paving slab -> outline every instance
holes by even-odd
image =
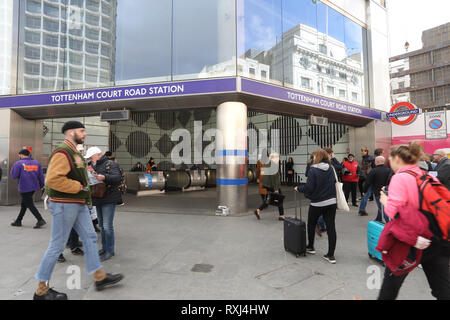
[[[357,208],[352,208],[351,212],[338,212],[336,219],[337,232],[336,265],[332,265],[322,258],[328,247],[326,232],[322,237],[316,237],[316,254],[297,258],[283,249],[283,223],[278,220],[278,211],[273,207],[262,212],[261,220],[256,220],[251,210],[246,214],[238,216],[218,217],[209,208],[216,202],[202,193],[161,195],[159,201],[152,197],[138,200],[128,197],[125,206],[118,207],[115,222],[116,244],[116,256],[103,264],[108,272],[125,274],[125,278],[117,287],[99,292],[95,291],[92,276],[86,275],[84,257],[72,255],[67,248],[64,253],[68,262],[56,265],[50,284],[56,290],[66,292],[72,300],[111,300],[220,299],[241,299],[248,300],[285,299],[330,300],[377,299],[378,289],[368,289],[367,282],[373,267],[382,277],[385,268],[377,261],[369,258],[367,253],[366,232],[367,223],[377,215],[375,202],[368,202],[369,217],[358,217]],[[2,235],[0,269],[0,300],[30,300],[37,285],[34,277],[49,242],[52,221],[49,212],[44,210],[41,202],[37,206],[48,223],[43,229],[34,230],[35,219],[30,213],[26,214],[22,228],[11,227],[10,223],[16,216],[19,210],[18,206],[0,207],[0,231]],[[432,299],[426,278],[421,269],[416,269],[407,278],[400,292],[399,299]],[[78,266],[81,273],[80,288],[70,289],[70,266]],[[286,189],[286,215],[293,215],[294,195]],[[251,208],[258,206],[259,196],[253,187],[249,192]],[[196,265],[210,265],[203,273],[193,269]],[[307,204],[303,203],[303,219],[307,214]]]

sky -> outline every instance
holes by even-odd
[[[389,29],[390,33],[390,46],[391,56],[402,54],[406,52],[404,46],[405,42],[408,41],[410,45],[408,51],[414,51],[422,48],[422,31],[450,22],[450,0],[388,0]]]

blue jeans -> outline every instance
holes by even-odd
[[[368,201],[372,194],[372,186],[369,186],[367,191],[362,198],[361,201],[359,210],[361,211],[365,211],[367,204]]]
[[[376,219],[374,220],[381,222],[382,222],[382,217],[383,215],[386,223],[389,222],[390,218],[385,214],[381,203],[380,200],[380,196],[375,195],[375,199],[377,204],[378,209],[378,213]]]
[[[87,274],[93,274],[94,272],[103,268],[98,255],[97,236],[92,223],[87,205],[64,203],[58,203],[50,202],[49,207],[52,217],[52,223],[51,238],[49,246],[45,254],[38,271],[34,277],[41,282],[46,282],[50,281],[51,275],[59,256],[64,250],[72,228],[76,231],[83,241],[84,253],[86,264]]]
[[[101,232],[102,249],[107,253],[111,254],[115,254],[115,247],[114,230],[113,223],[115,211],[116,204],[105,204],[100,206],[96,206],[98,219]]]

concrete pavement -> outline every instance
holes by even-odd
[[[366,270],[372,266],[382,275],[385,267],[367,256],[366,227],[369,220],[375,218],[376,206],[374,202],[370,202],[368,207],[369,217],[358,217],[356,207],[350,213],[338,212],[336,220],[338,240],[336,253],[337,265],[331,265],[321,257],[327,250],[327,235],[316,239],[316,255],[297,258],[283,249],[283,224],[277,220],[278,214],[275,207],[262,212],[262,219],[258,222],[250,210],[248,215],[233,217],[216,217],[208,208],[214,202],[203,192],[184,194],[163,195],[158,202],[155,198],[137,199],[126,197],[128,205],[118,208],[115,220],[116,244],[116,256],[103,264],[108,272],[125,274],[125,279],[117,286],[101,292],[95,292],[92,276],[85,275],[84,257],[71,255],[70,250],[65,250],[66,263],[56,265],[50,285],[59,291],[66,292],[70,299],[98,299],[102,300],[127,299],[234,299],[242,300],[289,299],[376,299],[379,290],[371,290],[366,286],[369,275]],[[34,230],[35,218],[28,212],[25,217],[22,228],[11,227],[10,223],[18,214],[18,207],[0,207],[0,230],[2,237],[0,248],[2,255],[0,262],[0,299],[27,300],[32,298],[36,285],[34,276],[48,244],[51,227],[51,217],[40,202],[38,207],[48,223],[43,229]],[[422,269],[417,269],[408,276],[401,290],[399,299],[433,299]],[[72,264],[81,267],[81,289],[68,290],[67,285],[70,274],[66,273]],[[254,188],[249,192],[252,206],[260,202]],[[288,191],[287,206],[293,206],[293,196]],[[145,210],[137,206],[138,202],[147,203]],[[286,215],[293,215],[293,209],[286,209]],[[205,207],[195,210],[203,200]],[[164,214],[163,202],[168,208]],[[306,220],[306,203],[303,216]]]

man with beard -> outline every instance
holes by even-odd
[[[123,275],[119,274],[113,275],[106,273],[100,261],[97,243],[97,236],[92,223],[88,208],[91,204],[91,195],[89,187],[89,181],[86,169],[86,164],[82,156],[76,148],[77,144],[83,144],[86,136],[84,125],[76,121],[69,121],[63,125],[62,132],[65,136],[64,143],[57,147],[51,156],[47,173],[45,190],[50,199],[49,207],[53,219],[50,244],[45,254],[35,278],[39,281],[38,288],[34,295],[34,300],[67,300],[67,295],[56,291],[49,287],[49,281],[57,260],[64,249],[72,228],[76,231],[83,241],[87,273],[94,275],[96,289],[101,290],[122,280]]]

